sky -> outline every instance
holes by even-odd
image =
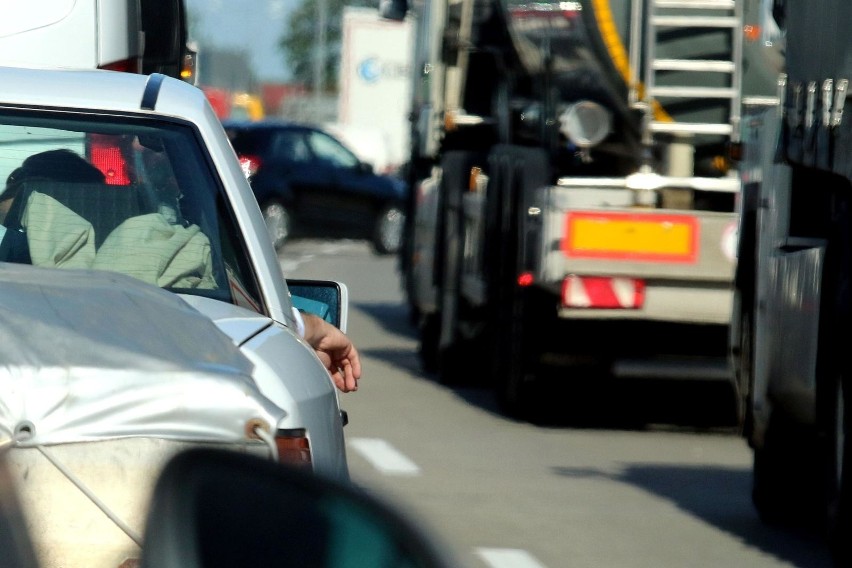
[[[204,43],[211,42],[213,47],[220,48],[242,49],[249,52],[256,77],[263,82],[286,82],[289,78],[289,72],[277,44],[285,28],[289,13],[298,5],[301,0],[186,0],[186,6],[191,18],[197,18],[197,24],[190,23],[190,30],[195,34],[189,39],[199,41],[199,48],[203,49]]]

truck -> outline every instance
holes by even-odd
[[[400,268],[410,313],[419,330],[419,349],[424,368],[436,371],[440,381],[449,384],[487,375],[505,414],[533,418],[541,408],[548,381],[557,381],[575,391],[559,412],[581,411],[599,378],[721,381],[734,389],[734,375],[728,355],[728,330],[732,309],[741,180],[733,157],[739,146],[743,103],[757,104],[776,95],[756,25],[761,6],[739,0],[590,0],[530,3],[513,0],[389,0],[379,8],[386,18],[399,18],[413,11],[417,27],[414,54],[411,150],[406,172],[413,189]]]
[[[3,8],[3,21],[0,25],[0,64],[5,66],[26,67],[94,68],[148,74],[157,72],[194,83],[195,52],[188,43],[187,30],[187,15],[183,0],[87,0],[74,2],[11,3]]]
[[[849,345],[852,304],[850,289],[852,238],[852,157],[849,153],[850,128],[848,91],[852,70],[852,42],[844,31],[852,22],[852,5],[842,0],[791,0],[771,2],[763,14],[762,29],[774,29],[778,39],[775,67],[777,104],[748,112],[743,131],[742,208],[730,350],[744,409],[742,432],[753,452],[752,500],[761,518],[768,523],[801,524],[816,528],[825,535],[839,566],[851,565],[850,461],[847,412],[850,389]]]
[[[413,27],[411,19],[393,21],[381,18],[375,8],[344,6],[342,14],[338,105],[337,120],[329,129],[349,143],[364,160],[369,162],[381,173],[394,173],[406,159],[406,150],[409,145],[408,107],[411,96],[411,62]]]

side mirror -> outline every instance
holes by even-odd
[[[287,285],[291,293],[291,300],[294,306],[298,309],[318,316],[346,332],[348,321],[348,290],[345,284],[340,282],[321,280],[293,279],[287,279]]]
[[[194,449],[178,455],[167,464],[156,485],[147,522],[140,564],[142,568],[230,568],[234,566],[275,566],[281,568],[339,568],[362,567],[402,568],[449,568],[450,564],[439,554],[438,549],[406,518],[368,494],[348,485],[246,454],[210,449]]]

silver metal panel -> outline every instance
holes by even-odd
[[[246,422],[259,419],[272,431],[286,412],[260,393],[251,376],[254,366],[213,323],[176,296],[126,276],[92,271],[50,270],[20,265],[0,264],[0,279],[5,307],[0,313],[0,393],[0,445],[60,444],[113,437],[154,436],[172,439],[238,441],[246,438]]]

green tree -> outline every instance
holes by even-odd
[[[319,0],[302,0],[300,5],[291,12],[287,27],[279,41],[279,46],[285,56],[287,66],[291,71],[294,81],[309,86],[313,84],[318,32],[317,28]],[[334,89],[337,84],[340,61],[341,31],[342,15],[344,6],[375,6],[375,2],[367,0],[325,0],[327,4],[325,59],[323,83],[327,89]]]

